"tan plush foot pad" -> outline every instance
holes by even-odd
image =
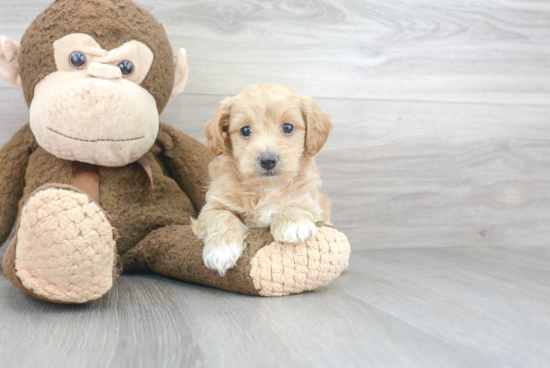
[[[314,238],[304,243],[292,244],[274,242],[260,249],[251,261],[251,268],[250,275],[253,280],[254,286],[261,296],[282,296],[316,289],[329,283],[338,277],[346,267],[350,254],[350,245],[344,234],[331,227],[321,227]]]
[[[99,298],[111,289],[113,282],[113,271],[115,260],[115,241],[113,237],[113,230],[105,215],[98,205],[90,199],[87,195],[70,190],[51,188],[38,192],[32,196],[24,206],[17,235],[15,266],[17,275],[25,287],[41,298],[52,301],[66,303],[82,303]]]

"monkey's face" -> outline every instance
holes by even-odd
[[[186,85],[188,74],[187,57],[184,49],[179,49],[174,56],[164,28],[150,13],[129,0],[56,0],[35,19],[24,34],[21,43],[0,35],[0,75],[10,83],[22,86],[26,101],[30,108],[30,125],[39,145],[59,158],[107,166],[123,166],[139,159],[154,144],[159,128],[159,116],[171,96],[181,93]]]
[[[135,161],[149,150],[156,138],[159,127],[159,114],[154,97],[145,89],[139,85],[146,76],[153,62],[154,56],[151,50],[141,42],[130,41],[111,51],[104,50],[91,36],[84,34],[71,34],[54,42],[54,54],[57,71],[50,74],[37,84],[30,108],[30,122],[31,128],[40,146],[59,158],[106,166],[122,166]]]

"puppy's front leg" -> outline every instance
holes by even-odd
[[[234,267],[237,261],[241,256],[244,249],[244,241],[248,233],[248,228],[243,224],[239,218],[229,211],[223,210],[209,210],[204,208],[197,220],[193,225],[193,230],[199,239],[202,239],[205,243],[203,251],[203,261],[208,268],[218,271],[223,277],[228,269]]]
[[[307,211],[297,207],[287,207],[277,214],[272,221],[270,231],[273,237],[277,241],[290,243],[303,242],[314,236],[317,232],[317,228],[315,224],[313,215]]]

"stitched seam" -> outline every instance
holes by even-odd
[[[124,139],[107,139],[87,140],[68,136],[53,129],[49,127],[47,127],[47,129],[55,133],[67,138],[80,141],[87,142],[93,142],[110,141],[114,142],[119,141],[130,141],[137,140],[145,138],[145,136],[138,137],[134,138]]]

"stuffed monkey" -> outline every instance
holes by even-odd
[[[128,0],[57,0],[34,20],[19,43],[4,36],[0,38],[0,75],[11,84],[21,85],[30,111],[30,122],[21,128],[0,151],[0,244],[5,242],[15,223],[15,233],[3,258],[3,272],[12,283],[24,292],[40,299],[60,303],[82,303],[99,298],[110,290],[116,277],[122,272],[153,272],[167,276],[252,295],[277,296],[311,290],[327,284],[342,273],[349,257],[350,247],[344,235],[331,227],[321,227],[315,239],[299,244],[274,243],[267,229],[254,229],[249,235],[245,252],[236,265],[224,277],[204,266],[201,256],[203,245],[194,235],[189,225],[191,217],[196,217],[204,203],[204,189],[208,181],[207,166],[213,155],[201,143],[159,122],[159,116],[171,95],[182,92],[187,80],[188,70],[185,51],[181,48],[174,57],[165,30],[150,13]]]

